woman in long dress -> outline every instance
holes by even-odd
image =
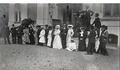
[[[24,42],[27,43],[25,44],[30,43],[29,34],[29,29],[26,27],[23,31],[24,35],[23,36]]]
[[[74,34],[74,32],[72,28],[73,28],[73,25],[68,25],[68,31],[66,40],[67,42],[66,47],[68,47],[70,42],[71,42],[71,39]]]
[[[48,38],[47,36],[48,40],[47,45],[49,47],[51,47],[52,35],[52,31],[53,31],[51,26],[49,27]]]
[[[39,37],[39,39],[40,37],[39,42],[42,47],[45,43],[45,28],[43,27],[40,33]]]
[[[87,36],[87,32],[86,32],[84,27],[80,27],[79,36],[79,40],[78,38],[79,42],[78,47],[78,51],[85,51],[86,49],[86,45],[85,40]]]
[[[55,30],[53,34],[55,35],[53,42],[53,48],[61,49],[62,47],[62,45],[60,35],[60,25],[56,25]]]

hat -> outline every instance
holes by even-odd
[[[102,25],[101,28],[106,26],[104,25]]]
[[[85,29],[85,27],[80,27],[80,29]]]
[[[60,28],[60,25],[56,25],[55,28]]]
[[[68,25],[68,27],[72,27],[73,29],[73,25]]]

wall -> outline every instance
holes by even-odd
[[[9,23],[7,22],[9,17],[8,15],[9,13],[8,14],[9,10],[9,4],[4,4],[0,3],[0,32],[2,28],[2,27],[7,24]],[[3,21],[3,16],[5,13],[6,17]],[[6,22],[6,23],[5,24],[5,22]]]
[[[9,27],[13,26],[11,25],[14,24],[15,20],[15,10],[14,9],[15,3],[9,3],[9,22],[8,20]],[[25,3],[20,3],[21,9],[21,20],[22,20],[26,18],[27,18],[27,12],[28,8],[27,10],[27,4]],[[20,23],[15,23],[15,27],[16,26],[20,25]]]
[[[37,15],[37,4],[35,3],[30,4],[32,3],[28,4],[28,18],[30,18],[35,21],[36,21]]]

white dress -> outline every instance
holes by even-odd
[[[69,43],[69,45],[66,49],[69,51],[73,51],[77,49],[76,44],[74,43]]]
[[[55,36],[53,42],[53,48],[61,49],[62,47],[61,39],[59,35],[60,34],[60,30],[55,30],[54,33]]]
[[[41,43],[45,43],[45,31],[46,30],[42,29],[39,36],[40,37],[39,42]]]
[[[71,39],[74,34],[74,33],[73,29],[69,29],[68,31],[66,40],[67,42],[66,46],[68,47],[70,42],[71,42]]]
[[[48,39],[47,46],[51,47],[49,46],[51,46],[52,36],[52,30],[49,30],[48,37],[47,36]]]

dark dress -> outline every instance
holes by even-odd
[[[30,44],[35,44],[34,34],[33,36],[34,32],[35,31],[31,28],[29,28],[29,33],[30,33],[29,37],[30,41]]]
[[[85,40],[87,36],[87,32],[85,31],[83,31],[83,36],[81,35],[81,31],[79,29],[79,37],[78,41],[79,39],[78,51],[85,51],[86,49],[86,45]]]

